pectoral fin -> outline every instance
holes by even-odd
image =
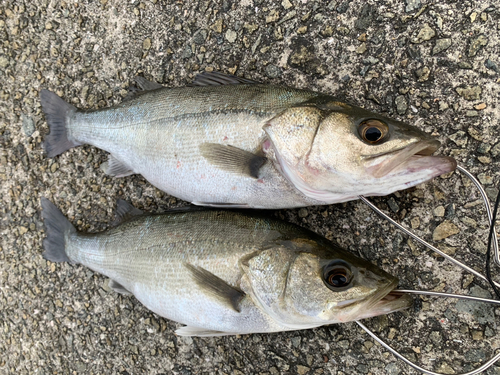
[[[230,145],[224,145],[213,143],[204,143],[200,145],[200,151],[202,155],[209,163],[226,171],[236,173],[255,178],[258,178],[260,169],[266,162],[267,158],[255,154]]]
[[[217,276],[206,270],[201,267],[194,266],[187,263],[185,265],[189,271],[193,280],[203,292],[208,293],[218,299],[222,303],[236,312],[240,312],[239,303],[245,294],[241,291],[233,287]]]

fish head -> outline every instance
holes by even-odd
[[[263,251],[246,262],[244,273],[246,278],[246,292],[252,296],[266,313],[271,316],[280,324],[290,329],[305,329],[330,324],[356,320],[388,313],[409,307],[413,301],[409,296],[391,293],[397,286],[399,280],[369,262],[330,245],[327,251],[317,251],[318,245],[309,240],[294,240],[292,244],[297,250],[297,244],[301,251],[289,251],[290,246]],[[311,251],[306,251],[309,246]]]
[[[456,161],[450,157],[432,155],[440,147],[440,142],[417,128],[402,122],[384,117],[358,107],[339,102],[330,101],[319,105],[290,108],[269,121],[264,127],[267,137],[263,144],[264,152],[272,154],[276,165],[289,181],[306,196],[328,203],[334,203],[355,199],[360,195],[370,196],[387,195],[393,192],[411,187],[445,173],[452,171],[456,168]]]

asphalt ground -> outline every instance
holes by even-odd
[[[42,258],[43,225],[40,213],[40,197],[50,198],[81,231],[103,231],[112,221],[116,198],[123,198],[149,213],[187,204],[152,187],[141,177],[109,178],[98,167],[108,158],[105,152],[89,146],[78,147],[50,160],[44,154],[41,143],[48,130],[38,99],[40,89],[50,89],[79,108],[94,109],[120,103],[137,74],[171,87],[189,84],[197,73],[211,70],[232,73],[259,81],[321,91],[366,108],[408,122],[437,137],[443,143],[438,153],[452,156],[482,181],[490,197],[495,197],[500,185],[500,94],[500,3],[496,1],[334,1],[286,0],[276,2],[255,0],[227,1],[17,1],[0,1],[0,354],[0,374],[412,374],[416,373],[373,341],[353,323],[295,332],[212,338],[180,338],[172,333],[180,325],[151,313],[134,299],[110,292],[105,278],[83,267],[49,263]],[[402,287],[491,296],[490,287],[406,238],[360,201],[337,205],[278,211],[271,214],[308,227],[399,277]],[[472,303],[421,297],[410,310],[368,320],[366,324],[400,351],[424,367],[450,374],[467,371],[485,362],[500,346],[498,327],[500,309]],[[434,241],[435,245],[483,272],[487,230],[485,212],[471,183],[457,172],[405,191],[372,201],[422,237],[431,241],[439,225],[446,221],[445,239]],[[492,367],[487,374],[500,374],[500,367]]]

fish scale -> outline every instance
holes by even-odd
[[[79,233],[51,202],[42,199],[42,213],[47,229],[44,258],[53,261],[68,261],[80,264],[109,277],[111,288],[121,293],[131,293],[149,309],[161,316],[185,324],[177,333],[183,335],[214,335],[292,330],[351,320],[407,307],[411,301],[404,298],[390,302],[380,300],[397,285],[397,280],[375,266],[340,249],[323,238],[307,230],[284,222],[228,211],[175,212],[158,215],[141,215],[128,219],[116,227],[97,234]],[[352,280],[349,289],[332,290],[324,283],[322,267],[340,262],[352,272]],[[132,212],[132,208],[121,200],[121,212]],[[339,308],[335,305],[342,302],[345,306]]]
[[[231,214],[225,215],[220,213],[208,212],[188,215],[183,214],[148,216],[135,218],[119,227],[98,235],[84,235],[78,234],[68,239],[67,253],[70,259],[88,267],[113,279],[130,291],[144,304],[153,311],[164,317],[191,325],[198,325],[231,331],[243,325],[238,314],[216,304],[209,300],[199,301],[197,288],[190,280],[188,271],[184,267],[185,262],[200,266],[234,286],[238,285],[241,277],[238,264],[239,259],[258,250],[266,236],[266,230],[257,232],[255,228],[265,228],[260,223],[238,220],[236,225],[230,225],[228,221],[235,217]],[[186,320],[185,315],[197,316],[202,310],[206,320],[211,320],[213,316],[221,316],[224,321],[232,317],[232,326],[225,327],[218,322],[210,324],[199,317],[191,320]],[[244,319],[255,319],[259,325],[267,321],[259,310],[249,304]],[[215,225],[199,225],[203,223],[211,222]],[[172,301],[175,301],[176,308],[172,309]],[[238,230],[234,232],[234,226],[239,226]],[[274,324],[277,330],[280,325]]]
[[[307,100],[314,96],[309,92],[298,90],[288,97],[283,93],[291,89],[268,89],[268,86],[241,85],[237,86],[221,86],[220,93],[211,97],[212,102],[208,103],[202,99],[209,88],[203,87],[155,90],[123,103],[112,110],[106,109],[89,112],[77,112],[68,122],[68,135],[81,143],[88,143],[109,152],[124,164],[130,166],[156,186],[160,186],[175,196],[188,200],[195,195],[200,202],[238,203],[242,200],[256,206],[269,195],[273,196],[280,192],[290,196],[287,200],[290,205],[317,203],[307,199],[276,172],[272,165],[265,169],[262,178],[267,184],[258,183],[251,177],[246,178],[213,168],[206,161],[200,153],[199,146],[201,142],[226,143],[242,149],[256,150],[264,137],[263,123],[287,107]],[[218,193],[220,185],[234,187],[225,199],[219,200]],[[174,105],[179,101],[184,104],[180,106]],[[234,102],[227,103],[228,99]]]
[[[384,195],[408,187],[454,169],[457,163],[450,157],[430,156],[440,143],[414,127],[341,102],[329,96],[310,91],[270,85],[241,83],[239,78],[204,73],[195,83],[205,82],[215,77],[217,82],[228,81],[233,84],[169,88],[139,80],[150,89],[113,107],[90,111],[78,110],[47,90],[41,90],[41,102],[51,130],[45,141],[45,147],[49,156],[54,156],[76,145],[91,144],[112,154],[102,169],[108,174],[121,177],[136,173],[141,175],[158,188],[181,199],[200,205],[223,207],[266,208],[288,208],[335,203],[355,199],[360,195]],[[376,142],[362,138],[365,124],[372,124],[370,130],[371,137],[382,129],[387,136]]]

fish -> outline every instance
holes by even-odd
[[[135,96],[115,106],[96,110],[79,110],[50,91],[41,89],[40,100],[50,131],[43,142],[47,157],[54,157],[73,147],[88,144],[109,152],[109,160],[100,166],[106,174],[118,177],[139,174],[162,191],[196,205],[231,208],[279,209],[338,203],[358,199],[359,195],[370,196],[386,195],[414,186],[455,169],[456,161],[450,157],[433,155],[441,143],[417,128],[340,101],[331,96],[312,91],[265,84],[213,71],[197,75],[194,82],[186,87],[167,88],[138,76],[137,81],[141,90]]]
[[[180,210],[154,215],[146,215],[123,200],[117,202],[118,225],[103,232],[90,234],[79,232],[49,199],[42,197],[41,204],[46,233],[43,257],[52,262],[68,262],[85,266],[109,278],[109,287],[120,294],[132,295],[147,308],[160,316],[184,324],[174,333],[184,336],[215,336],[275,332],[306,329],[367,318],[400,310],[411,306],[412,300],[409,296],[394,292],[399,280],[372,264],[342,249],[317,234],[295,225],[274,219],[232,210],[218,211],[212,209]]]

